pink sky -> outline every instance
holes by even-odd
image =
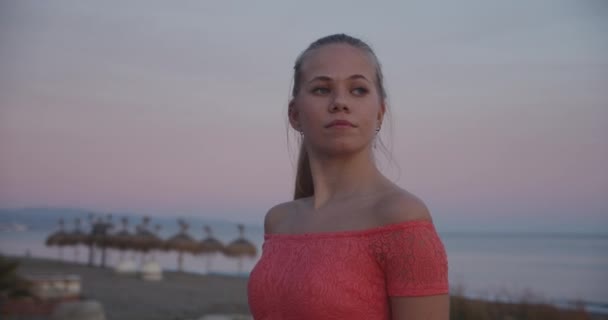
[[[495,221],[521,227],[527,223],[541,229],[545,223],[561,230],[572,223],[604,230],[608,223],[608,93],[607,24],[593,5],[564,1],[542,1],[522,7],[510,3],[492,4],[482,1],[454,4],[440,10],[428,4],[344,7],[339,4],[325,4],[323,13],[283,1],[267,6],[189,3],[168,6],[146,2],[79,4],[58,1],[51,3],[21,1],[3,5],[0,22],[0,207],[53,206],[163,214],[200,214],[260,224],[267,208],[292,196],[293,170],[286,140],[286,110],[293,59],[309,42],[320,36],[343,31],[370,41],[384,65],[392,111],[392,136],[385,130],[383,138],[391,142],[396,165],[385,169],[388,176],[426,201],[438,224],[491,226]],[[345,9],[349,14],[334,14]]]

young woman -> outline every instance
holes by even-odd
[[[386,109],[386,96],[380,64],[372,49],[359,39],[342,34],[322,38],[312,43],[297,59],[294,68],[294,85],[288,113],[291,127],[300,132],[302,139],[296,179],[294,200],[271,208],[265,218],[265,239],[262,256],[251,273],[248,286],[250,309],[255,319],[351,319],[406,319],[445,320],[449,319],[448,269],[445,249],[436,232],[427,208],[422,200],[391,182],[377,169],[373,153],[376,136],[381,129]]]

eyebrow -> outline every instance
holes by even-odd
[[[323,81],[331,81],[332,79],[331,77],[327,76],[317,76],[315,77],[309,81],[307,82],[310,83],[318,80]],[[361,79],[365,80],[369,82],[369,80],[364,76],[360,74],[354,74],[347,78],[351,80],[356,79]]]

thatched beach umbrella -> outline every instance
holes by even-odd
[[[96,246],[101,248],[101,266],[104,267],[106,266],[106,249],[109,244],[110,240],[110,235],[109,233],[113,225],[111,222],[111,215],[107,215],[110,217],[105,222],[102,218],[98,218],[92,225],[92,229],[87,238],[86,242],[89,246],[91,250]],[[91,253],[89,261],[89,265],[93,265],[93,256]]]
[[[212,255],[216,253],[222,252],[224,248],[224,244],[214,237],[213,237],[211,228],[206,225],[203,228],[206,237],[200,241],[200,246],[199,253],[205,256],[206,262],[206,271],[209,272],[211,268],[212,260]]]
[[[99,239],[99,245],[102,250],[102,256],[101,258],[102,262],[102,266],[105,267],[107,259],[109,261],[109,250],[107,250],[110,244],[111,231],[114,227],[112,219],[112,214],[106,214],[106,220],[102,223],[104,223],[104,231]]]
[[[157,245],[156,246],[153,250],[150,251],[151,258],[151,262],[155,260],[154,253],[154,249],[159,250],[164,250],[165,242],[162,238],[160,234],[162,227],[160,224],[156,224],[154,227],[154,235],[158,241]]]
[[[88,266],[93,266],[94,262],[95,250],[95,246],[92,235],[93,233],[95,222],[95,216],[93,213],[89,213],[88,216],[89,231],[88,236],[85,240],[85,243],[88,247],[89,252],[88,257]]]
[[[59,259],[63,261],[63,246],[68,245],[68,234],[64,231],[64,227],[65,223],[63,217],[58,222],[59,228],[57,231],[48,236],[45,242],[46,246],[57,246],[58,248]]]
[[[163,240],[158,236],[148,229],[148,225],[150,221],[150,217],[143,217],[142,224],[137,226],[135,234],[132,239],[131,244],[131,248],[138,251],[142,252],[142,265],[144,262],[146,254],[153,250],[163,248]]]
[[[68,245],[74,246],[74,250],[75,260],[77,263],[79,256],[79,245],[88,243],[87,242],[88,235],[81,230],[81,221],[79,217],[74,220],[74,230],[67,234],[67,241]]]
[[[205,234],[207,234],[205,238],[201,240],[200,245],[200,253],[204,254],[208,253],[212,253],[221,252],[224,248],[224,244],[214,237],[213,237],[211,228],[209,226],[205,225],[203,228]]]
[[[234,257],[238,259],[238,271],[242,273],[242,261],[243,257],[249,257],[254,258],[257,254],[257,249],[255,245],[244,237],[244,225],[238,224],[237,226],[239,230],[239,237],[231,242],[225,247],[223,251],[226,256],[230,257]]]
[[[117,249],[120,252],[119,259],[121,262],[123,260],[125,251],[129,249],[132,244],[133,240],[133,234],[128,231],[128,218],[124,216],[121,220],[122,225],[122,229],[114,234],[109,236],[108,245],[111,248]]]
[[[178,271],[183,271],[183,254],[186,253],[196,254],[200,252],[200,243],[190,236],[187,232],[189,225],[182,220],[178,220],[181,229],[178,233],[166,240],[165,245],[165,250],[173,250],[178,252],[178,258],[177,262],[178,266]]]

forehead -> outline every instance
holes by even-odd
[[[302,76],[304,80],[320,76],[328,76],[336,79],[347,78],[354,74],[360,74],[371,80],[375,77],[375,67],[369,54],[363,50],[346,44],[331,44],[311,51],[304,59],[301,66]]]

